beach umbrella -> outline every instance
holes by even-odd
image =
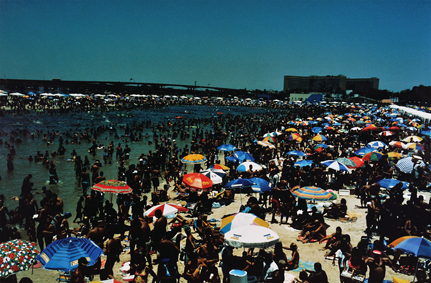
[[[245,172],[249,170],[251,165],[253,171],[260,171],[262,168],[262,166],[254,162],[248,161],[242,163],[237,167],[237,171],[240,172]]]
[[[103,180],[92,187],[92,189],[101,192],[106,193],[127,194],[132,192],[132,189],[126,182],[117,180]]]
[[[405,144],[399,141],[392,141],[388,144],[390,145],[397,148],[403,148],[403,149],[405,148]]]
[[[148,217],[154,217],[155,215],[155,211],[159,209],[162,211],[163,216],[166,216],[171,214],[176,213],[179,211],[183,212],[187,212],[189,210],[188,209],[184,207],[179,205],[166,203],[167,204],[160,204],[152,207],[144,212],[144,215]]]
[[[233,145],[229,144],[228,144],[224,144],[220,146],[217,149],[221,151],[234,151],[238,149]]]
[[[286,131],[293,132],[297,132],[298,130],[294,128],[289,128],[287,129],[286,130]]]
[[[37,260],[40,261],[44,268],[50,270],[57,270],[67,272],[75,270],[78,266],[78,261],[81,257],[85,257],[89,263],[89,265],[94,265],[98,261],[99,257],[103,254],[103,250],[91,240],[86,238],[71,238],[56,240],[49,245],[37,256]]]
[[[234,152],[234,157],[238,159],[239,161],[243,162],[245,160],[253,161],[255,160],[253,156],[248,152],[241,151],[238,151]]]
[[[379,135],[386,136],[392,136],[393,134],[393,132],[389,131],[384,131],[380,133],[379,134]]]
[[[243,213],[239,212],[241,213],[236,213],[236,214],[225,217],[221,220],[220,231],[223,234],[225,234],[233,229],[244,226],[250,226],[252,225],[265,227],[269,227],[269,223],[266,222],[262,219],[251,213]]]
[[[379,181],[378,182],[382,188],[391,189],[398,184],[401,183],[403,184],[402,189],[407,189],[408,187],[408,182],[403,182],[399,180],[395,179],[383,179]]]
[[[17,273],[20,271],[24,271],[30,269],[30,267],[36,264],[36,256],[40,253],[37,249],[37,244],[33,242],[30,242],[19,239],[15,239],[0,244],[0,278],[5,278]]]
[[[383,148],[387,146],[386,144],[380,141],[371,141],[373,142],[369,142],[367,145],[368,147],[379,148]]]
[[[203,155],[199,154],[190,154],[181,159],[181,162],[186,163],[188,163],[192,164],[205,162],[207,159]]]
[[[356,167],[356,165],[354,161],[348,158],[338,158],[334,161],[337,161],[343,164],[348,167]]]
[[[350,157],[349,159],[353,161],[355,164],[356,165],[351,167],[353,168],[359,168],[365,165],[364,161],[360,158],[355,156],[356,157]]]
[[[414,164],[412,160],[414,158],[410,157],[406,157],[404,158],[399,160],[396,165],[399,169],[401,171],[405,173],[410,173],[412,172],[414,168]],[[419,164],[421,167],[425,167],[425,163],[421,160],[419,160]]]
[[[276,143],[276,139],[273,137],[266,137],[262,140],[263,142]]]
[[[421,142],[422,140],[422,138],[417,136],[411,136],[404,138],[402,141],[409,143],[416,142]]]
[[[393,131],[400,131],[401,129],[397,126],[392,126],[388,128],[388,130]]]
[[[389,159],[393,160],[394,159],[398,159],[403,158],[403,155],[399,154],[401,153],[395,152],[390,152],[388,153],[387,154]]]
[[[306,156],[307,154],[301,151],[295,150],[294,151],[290,151],[286,153],[286,155],[301,156]]]
[[[298,133],[292,133],[288,138],[288,140],[302,141],[302,139]]]
[[[239,188],[250,187],[255,184],[254,183],[254,182],[249,179],[243,178],[237,178],[239,179],[235,179],[227,183],[224,187],[227,188]]]
[[[424,149],[422,145],[418,143],[407,143],[405,146],[406,149],[414,150],[418,150],[423,151]]]
[[[183,179],[182,184],[187,187],[192,191],[202,191],[207,192],[211,191],[211,186],[212,188],[213,182],[209,178],[202,174],[198,173],[191,173],[183,175]]]
[[[312,139],[314,141],[324,141],[328,139],[324,136],[319,134],[319,135],[314,136]]]
[[[303,199],[312,200],[330,200],[334,199],[334,195],[329,192],[324,190],[321,188],[313,186],[304,186],[306,187],[302,187],[294,188],[291,190],[292,194],[299,198]]]
[[[381,159],[384,154],[380,152],[370,152],[366,154],[361,158],[365,161],[377,161]]]
[[[369,131],[375,131],[379,130],[379,128],[372,124],[369,125],[361,130],[362,131],[364,132]]]
[[[203,170],[199,172],[199,173],[204,175],[210,179],[213,183],[214,184],[220,184],[223,182],[223,178],[226,174],[227,173],[222,170],[210,169],[206,169],[208,170]]]
[[[256,143],[265,147],[274,148],[276,147],[272,144],[268,142],[262,141],[257,141]]]
[[[268,191],[270,191],[272,188],[272,184],[268,181],[264,179],[256,177],[255,177],[248,179],[254,183],[251,187],[254,192],[262,193]]]
[[[298,166],[302,168],[302,167],[309,166],[314,163],[312,160],[301,160],[296,162],[295,161],[294,166]]]
[[[361,156],[362,156],[370,152],[374,152],[378,150],[376,148],[368,147],[363,147],[365,148],[361,148],[355,152],[356,155]]]
[[[325,160],[327,161],[322,161],[321,164],[329,169],[332,169],[336,171],[346,171],[348,172],[349,170],[346,165],[343,164],[335,160]]]
[[[235,228],[226,233],[224,237],[224,242],[230,246],[237,248],[267,248],[272,246],[279,241],[279,237],[277,233],[270,229],[265,227],[254,225],[248,225]]]
[[[312,130],[313,133],[317,133],[317,134],[321,132],[322,130],[322,128],[320,127],[313,127]]]
[[[411,254],[418,258],[420,257],[423,258],[431,259],[431,241],[427,239],[422,237],[412,236],[405,236],[400,238],[399,238],[389,244],[388,247],[398,250],[404,253]],[[418,260],[417,262],[415,270],[414,278],[412,282],[415,281],[417,268],[418,266]]]
[[[229,171],[230,169],[230,168],[224,165],[218,164],[214,164],[216,165],[212,165],[208,168],[212,169],[221,170]]]
[[[360,131],[363,129],[359,127],[354,127],[349,130],[351,131]]]

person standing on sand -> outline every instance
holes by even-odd
[[[121,240],[118,238],[114,238],[114,236],[113,232],[110,232],[109,239],[107,243],[106,244],[106,248],[104,252],[104,253],[107,257],[106,264],[105,262],[105,267],[102,271],[100,277],[101,280],[106,280],[113,277],[113,269],[115,262],[119,262],[120,260],[120,254],[122,253],[123,249],[121,244]]]

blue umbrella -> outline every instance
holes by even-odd
[[[400,183],[403,183],[402,189],[407,189],[408,187],[408,182],[404,182],[394,179],[383,179],[379,181],[378,182],[382,188],[391,189],[395,186]]]
[[[239,178],[240,179],[236,179],[229,182],[223,187],[228,188],[233,188],[240,187],[238,188],[246,187],[250,187],[255,184],[254,182],[249,179],[245,179]]]
[[[252,190],[256,192],[262,193],[266,191],[268,191],[272,189],[272,184],[268,181],[261,178],[254,177],[252,178],[248,179],[256,184],[254,185],[252,185]]]
[[[226,157],[227,160],[231,162],[235,162],[239,161],[239,159],[233,156],[230,156]]]
[[[326,160],[328,161],[324,161],[320,163],[325,166],[329,169],[332,169],[336,171],[345,171],[349,172],[349,170],[346,165],[343,164],[337,161],[333,160]]]
[[[303,167],[308,166],[314,163],[312,160],[301,160],[296,162],[295,161],[294,166],[298,166],[302,168]]]
[[[245,159],[246,160],[254,161],[255,160],[251,154],[247,152],[241,151],[237,151],[235,152],[234,153],[234,157],[235,157],[241,161],[242,163]]]
[[[362,156],[370,152],[376,152],[377,150],[376,148],[368,147],[364,147],[362,148],[361,148],[355,152],[356,155],[361,156]]]
[[[95,264],[100,256],[103,254],[103,250],[92,241],[92,240],[84,238],[69,238],[58,240],[49,245],[37,256],[37,260],[41,262],[45,269],[54,270],[60,270],[66,272],[74,271],[78,266],[78,261],[81,257],[85,257],[89,263],[89,265]]]
[[[220,146],[217,149],[221,151],[234,151],[238,149],[233,145],[229,144],[228,144],[224,144]]]
[[[292,151],[290,151],[285,154],[289,155],[302,156],[306,156],[306,153],[296,150]]]
[[[320,127],[313,127],[312,130],[314,133],[320,133],[322,130],[322,128]]]

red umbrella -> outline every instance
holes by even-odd
[[[356,166],[352,168],[359,168],[363,166],[364,166],[365,163],[364,162],[361,158],[354,156],[356,157],[352,157],[348,158],[351,159],[356,165]],[[350,167],[349,165],[348,167]]]
[[[147,210],[144,214],[146,216],[151,217],[155,216],[155,211],[159,209],[161,210],[163,215],[165,216],[180,211],[184,212],[188,211],[188,209],[179,205],[171,204],[167,203],[169,204],[163,204],[157,205]]]
[[[393,126],[389,128],[389,130],[394,131],[399,131],[400,129],[400,128],[396,126]]]
[[[362,129],[362,131],[375,131],[381,129],[377,127],[376,126],[372,124]]]
[[[115,180],[105,180],[98,183],[92,187],[92,189],[105,193],[119,193],[124,194],[131,193],[133,189],[129,187],[126,182]]]
[[[192,191],[203,191],[207,192],[211,191],[211,186],[212,188],[213,182],[209,178],[202,174],[198,173],[191,173],[183,176],[183,185],[187,187]]]

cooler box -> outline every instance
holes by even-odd
[[[247,283],[247,273],[246,271],[233,269],[229,273],[230,282],[233,283]]]

